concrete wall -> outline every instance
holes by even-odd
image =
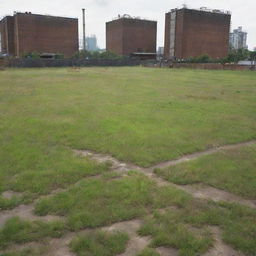
[[[146,52],[155,53],[156,51],[157,22],[153,21],[144,20],[128,18],[122,18],[106,23],[106,49],[115,53],[125,56],[129,56],[133,52]]]
[[[180,59],[185,59],[191,57],[195,57],[200,55],[207,54],[213,58],[221,58],[226,57],[228,53],[229,43],[229,39],[230,25],[231,15],[225,14],[202,11],[187,9],[182,9],[175,11],[177,12],[176,23],[175,48],[175,56]],[[167,13],[166,16],[165,54],[165,58],[169,58],[169,43],[168,38],[170,35],[168,31],[170,31],[170,23],[169,21],[171,13]]]

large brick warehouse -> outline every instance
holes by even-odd
[[[1,52],[13,56],[21,57],[24,54],[32,52],[45,53],[64,54],[65,57],[71,57],[78,49],[78,19],[35,14],[27,13],[15,13],[14,16],[7,16],[0,21],[1,47]]]
[[[229,38],[231,13],[218,10],[210,10],[203,8],[196,10],[183,8],[181,9],[174,9],[167,13],[166,12],[165,25],[165,49],[164,54],[166,59],[171,59],[175,58],[182,59],[199,56],[207,53],[211,58],[222,58],[227,56],[229,47]]]
[[[129,16],[124,16],[106,23],[106,49],[117,54],[125,56],[129,56],[133,53],[146,53],[144,54],[156,53],[157,26],[157,22],[155,21],[133,18]]]

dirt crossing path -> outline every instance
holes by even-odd
[[[196,159],[202,156],[209,155],[227,149],[234,149],[248,145],[255,144],[256,140],[230,145],[226,145],[187,155],[175,160],[167,161],[158,164],[149,168],[145,168],[129,163],[123,162],[109,155],[101,154],[88,150],[74,150],[75,154],[87,157],[99,163],[107,162],[111,163],[110,171],[116,171],[125,176],[128,170],[136,170],[141,172],[154,181],[160,186],[173,186],[189,193],[196,198],[218,201],[225,201],[237,203],[254,208],[256,208],[256,202],[252,200],[247,200],[228,192],[201,184],[193,185],[178,185],[167,181],[155,175],[153,172],[155,168],[165,168],[169,166],[173,166],[184,162]],[[111,226],[101,228],[102,230],[109,231],[124,231],[128,233],[131,238],[124,253],[118,256],[132,256],[143,250],[150,242],[150,237],[141,237],[136,234],[141,225],[141,220],[133,220],[125,222],[117,223]],[[62,219],[59,217],[50,215],[42,217],[34,215],[33,211],[35,203],[42,198],[45,197],[51,196],[63,190],[56,190],[50,194],[39,198],[31,204],[25,205],[21,205],[11,210],[0,211],[0,228],[3,226],[7,219],[17,216],[23,219],[47,221]],[[52,239],[48,241],[49,253],[47,256],[75,256],[69,249],[68,245],[73,238],[79,234],[81,234],[86,231],[82,231],[77,233],[68,233],[59,239]],[[212,229],[212,232],[215,238],[215,246],[207,253],[203,256],[239,256],[243,255],[235,251],[230,247],[224,244],[221,239],[220,230],[216,229]],[[156,248],[157,252],[162,256],[168,255],[171,256],[177,256],[178,254],[177,250],[170,248]],[[9,191],[8,192],[4,192],[2,196],[8,198],[15,192]],[[20,246],[18,245],[14,248],[26,248],[26,244]]]

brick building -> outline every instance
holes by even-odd
[[[1,48],[1,52],[10,55],[19,57],[26,53],[34,52],[43,53],[55,53],[64,54],[64,56],[69,57],[73,55],[78,49],[78,19],[43,15],[27,13],[15,13],[14,16],[7,16],[0,21]]]
[[[146,20],[135,18],[128,16],[124,16],[114,20],[106,23],[106,48],[107,50],[123,56],[129,56],[133,53],[153,54],[153,56],[156,52],[157,21]]]
[[[213,58],[221,58],[227,56],[229,47],[229,38],[231,13],[218,10],[211,10],[204,8],[197,10],[183,8],[181,9],[174,9],[167,13],[166,12],[165,27],[165,48],[164,55],[166,59],[178,58],[179,59],[185,59],[190,57],[194,57],[206,54]]]

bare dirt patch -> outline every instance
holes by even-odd
[[[6,191],[2,193],[2,197],[6,199],[10,199],[14,197],[22,197],[23,195],[24,194],[20,192],[16,192],[9,190],[10,191]]]
[[[177,187],[191,194],[196,198],[205,199],[210,199],[217,202],[220,201],[225,201],[235,203],[239,203],[252,208],[256,208],[256,200],[247,200],[228,192],[212,187],[201,184],[197,184],[193,185],[180,185]]]
[[[179,255],[178,250],[177,250],[173,248],[159,247],[160,248],[156,248],[156,251],[162,256],[177,256]]]
[[[74,150],[75,153],[83,156],[88,157],[93,160],[94,160],[99,163],[104,163],[109,162],[111,165],[111,170],[115,171],[119,171],[123,172],[136,169],[140,169],[141,168],[137,166],[130,163],[125,163],[120,161],[113,157],[109,155],[95,153],[95,152],[88,150]]]

